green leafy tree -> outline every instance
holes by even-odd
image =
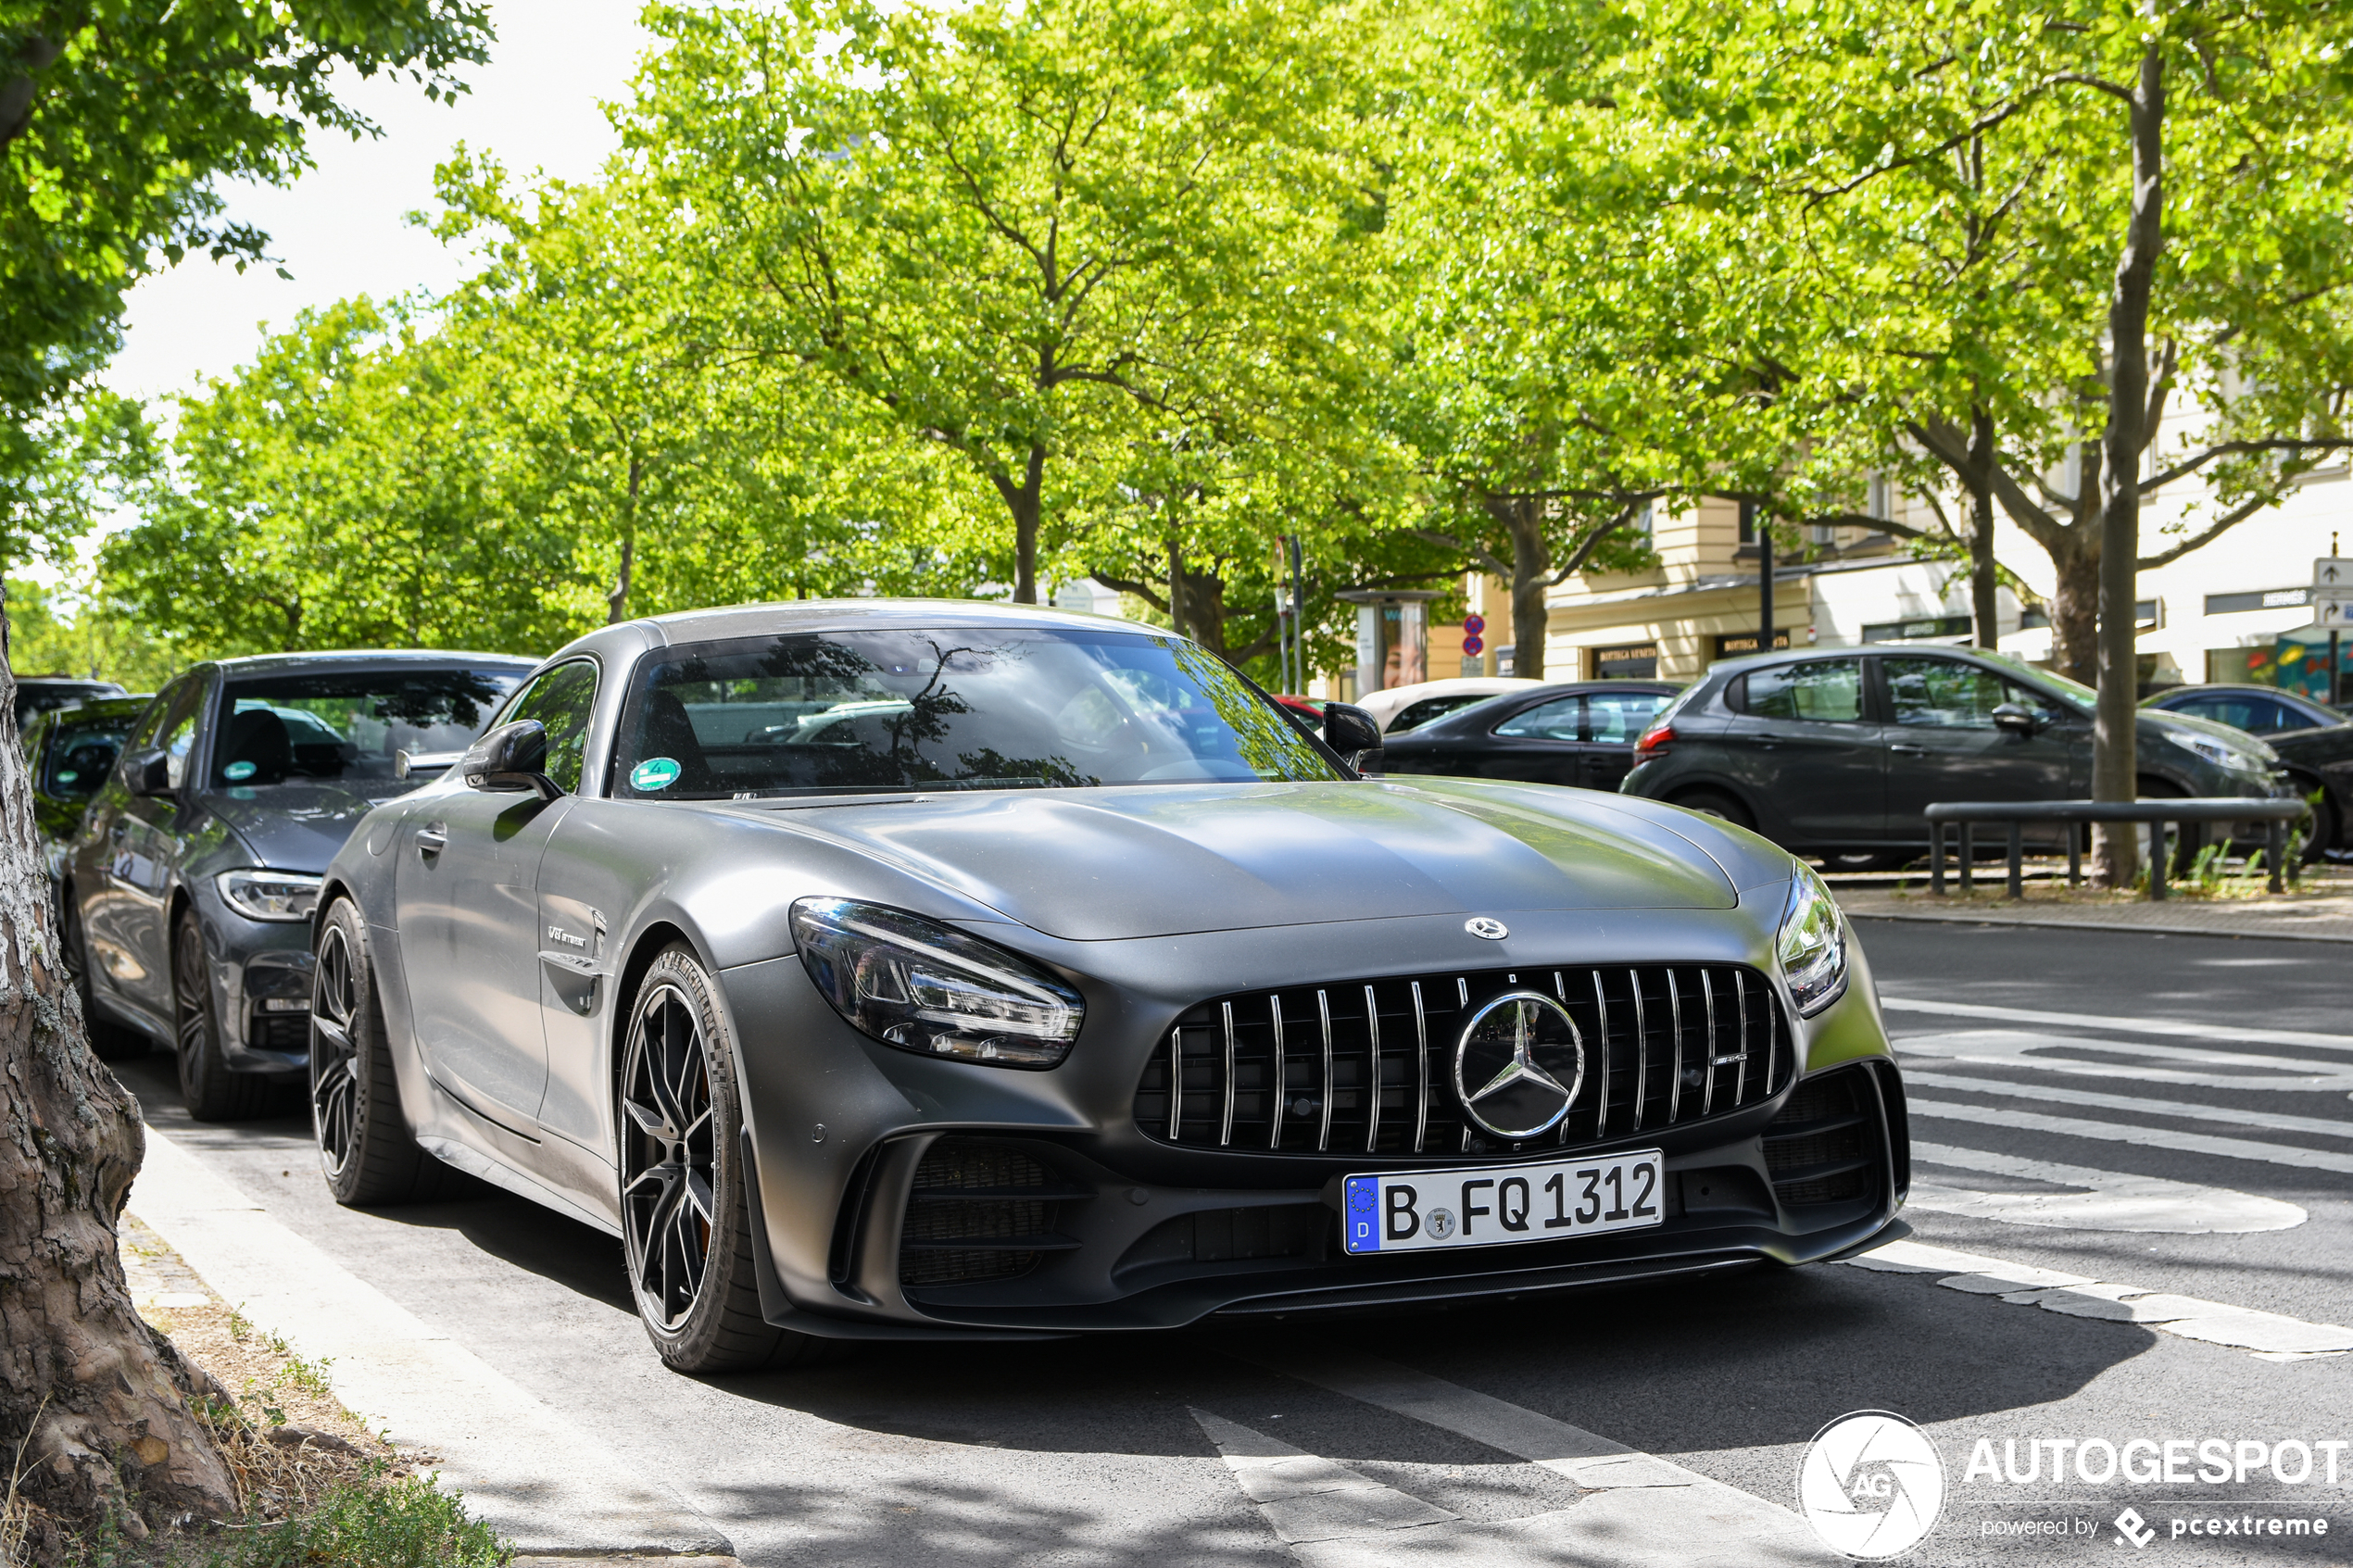
[[[1305,0],[892,6],[842,0],[769,10],[656,8],[649,22],[668,42],[644,77],[628,135],[690,219],[681,222],[724,307],[717,335],[765,357],[818,370],[912,437],[951,454],[999,497],[1011,525],[1013,597],[1034,601],[1042,538],[1053,514],[1113,497],[1128,450],[1153,431],[1248,420],[1252,368],[1317,357],[1335,274],[1323,266],[1352,220],[1345,156],[1321,138],[1345,73],[1343,13]]]

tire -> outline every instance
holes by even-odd
[[[1713,817],[1741,828],[1754,831],[1754,817],[1741,803],[1727,795],[1713,790],[1692,790],[1675,797],[1669,803],[1703,815]]]
[[[60,943],[67,979],[79,999],[91,1048],[98,1059],[108,1061],[135,1060],[149,1053],[152,1045],[144,1035],[102,1020],[96,1012],[90,970],[86,935],[77,906],[69,895],[60,914]]]
[[[1830,853],[1821,857],[1824,871],[1832,874],[1871,872],[1899,870],[1922,857],[1912,851],[1887,852],[1854,851]]]
[[[617,1094],[620,1198],[629,1287],[649,1337],[664,1364],[680,1373],[710,1374],[757,1368],[781,1353],[796,1358],[812,1347],[810,1337],[767,1324],[761,1312],[743,1167],[740,1104],[731,1048],[711,979],[690,947],[680,942],[657,954],[632,997]]]
[[[186,1110],[199,1122],[223,1122],[249,1119],[262,1112],[271,1098],[271,1085],[259,1074],[232,1073],[226,1065],[208,972],[208,968],[201,929],[192,909],[182,909],[174,925],[171,947],[171,969],[179,1079]]]
[[[405,1118],[362,922],[353,902],[338,897],[320,924],[315,954],[308,1073],[310,1112],[323,1175],[335,1201],[346,1206],[379,1206],[435,1200],[456,1195],[467,1179],[419,1147]]]

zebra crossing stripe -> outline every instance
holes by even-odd
[[[1879,999],[1883,1010],[2067,1027],[2216,1041],[2296,1046],[2353,1053],[2353,1036],[2309,1032],[2252,1028],[2216,1022],[2145,1019],[2116,1015],[2091,1015],[1883,996]]]
[[[2057,1116],[1909,1097],[1907,1106],[1912,1115],[2019,1130],[2041,1131],[2112,1142],[2353,1174],[2353,1155],[2178,1130]]]
[[[2251,1110],[2068,1089],[2038,1084],[2027,1085],[1906,1068],[1903,1074],[1906,1085],[2108,1110],[2168,1118],[2218,1123],[2267,1130],[2353,1140],[2353,1123]]]

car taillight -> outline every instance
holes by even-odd
[[[1669,719],[1661,718],[1649,725],[1637,738],[1634,749],[1638,760],[1646,760],[1664,755],[1674,738],[1674,732]]]

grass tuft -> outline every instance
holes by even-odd
[[[345,1483],[331,1488],[308,1513],[244,1536],[229,1552],[212,1557],[210,1568],[504,1568],[513,1555],[487,1524],[468,1518],[459,1499],[413,1477],[371,1485]]]

